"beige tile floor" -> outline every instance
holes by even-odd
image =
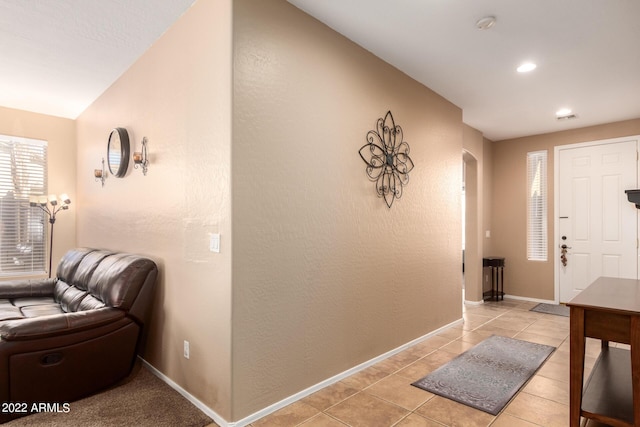
[[[563,427],[568,426],[569,402],[569,318],[529,311],[536,303],[511,300],[475,305],[465,305],[462,325],[453,327],[375,365],[342,380],[252,423],[252,427],[278,426],[323,427],[408,427],[461,426],[524,427],[528,426]],[[410,386],[410,384],[486,338],[495,334],[555,346],[556,350],[539,370],[497,417]],[[599,352],[599,341],[588,340],[586,367],[588,374]],[[588,423],[589,427],[602,426],[596,423]]]

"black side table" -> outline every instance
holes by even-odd
[[[483,292],[483,299],[496,301],[500,300],[504,300],[504,274],[505,258],[501,257],[487,257],[483,259],[483,268],[491,268],[491,290]]]

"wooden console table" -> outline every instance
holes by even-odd
[[[579,427],[581,416],[614,426],[633,426],[640,427],[640,280],[601,277],[566,304],[570,307],[570,427]],[[585,349],[586,337],[601,339],[601,352],[583,392]],[[609,341],[630,344],[630,350],[609,347]]]

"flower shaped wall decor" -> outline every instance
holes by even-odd
[[[383,198],[390,209],[394,200],[402,196],[403,186],[407,185],[409,180],[409,172],[413,169],[414,165],[409,155],[410,148],[407,142],[403,141],[403,135],[402,128],[395,124],[391,111],[388,111],[384,118],[378,118],[375,129],[368,132],[366,138],[368,142],[360,148],[359,153],[363,161],[367,164],[366,173],[370,180],[375,182],[378,196]]]

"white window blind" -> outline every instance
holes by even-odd
[[[47,141],[0,135],[0,276],[23,274],[39,274],[45,272],[47,225],[49,220],[40,208],[30,206],[29,200],[31,196],[42,196],[47,194]]]
[[[537,261],[547,261],[547,169],[547,150],[527,153],[527,256],[528,260]]]

